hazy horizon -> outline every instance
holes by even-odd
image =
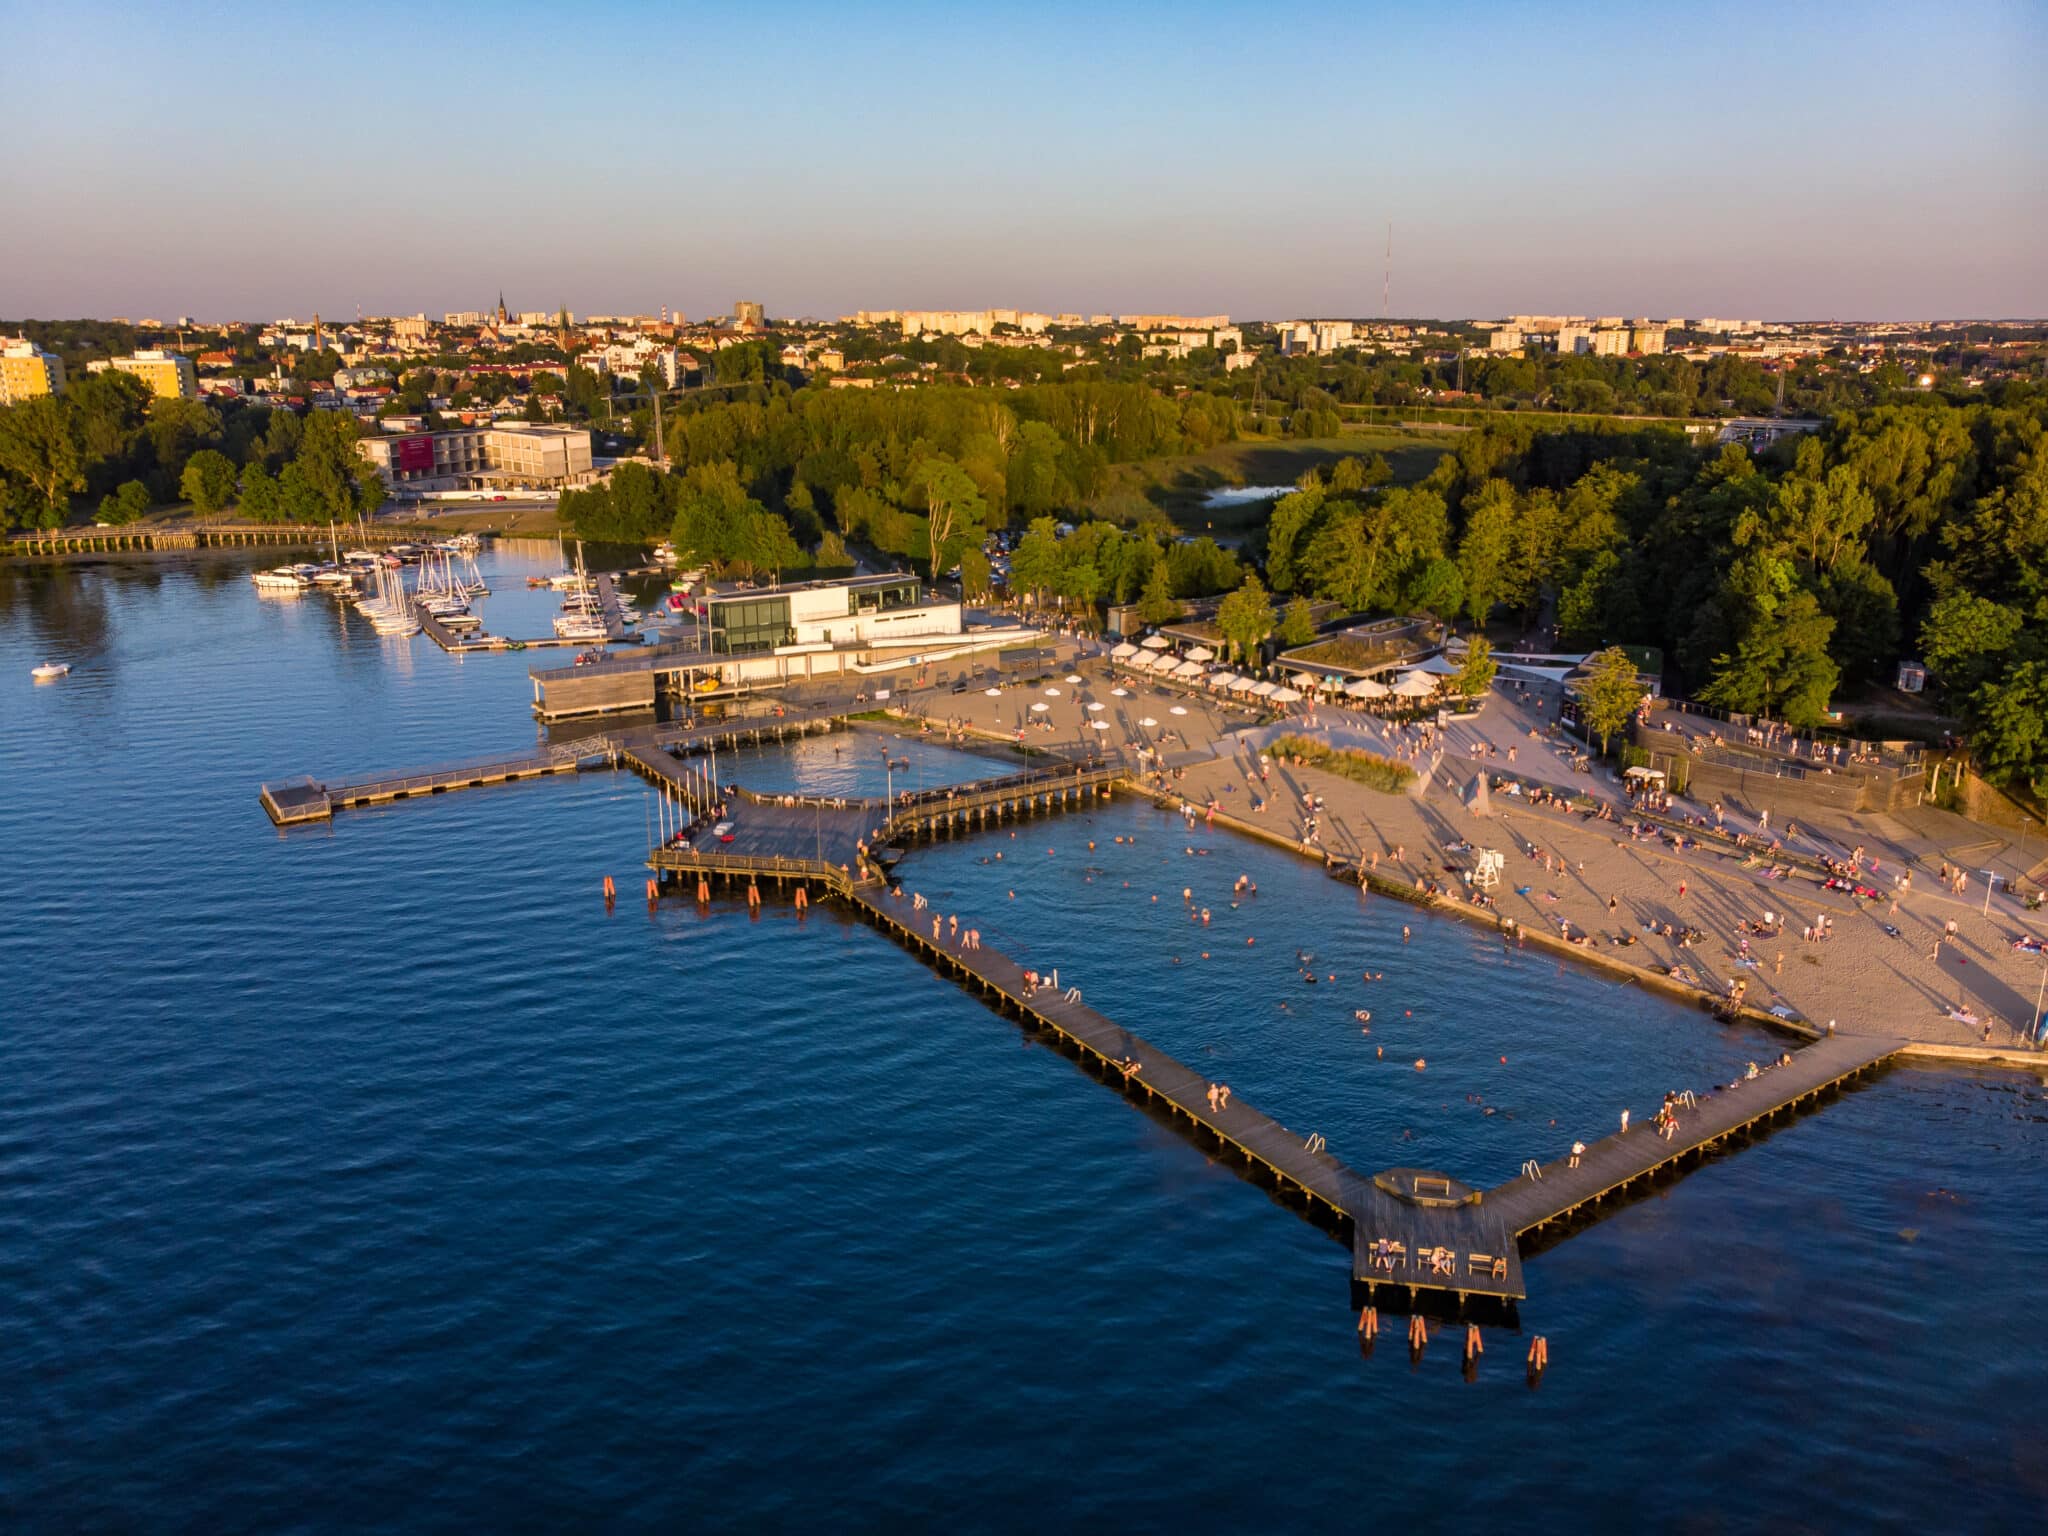
[[[35,9],[7,0],[19,141],[0,166],[0,313],[12,318],[350,316],[485,308],[503,291],[514,309],[719,315],[747,296],[779,318],[905,307],[1372,317],[1380,314],[1388,221],[1394,224],[1390,315],[1459,318],[1540,313],[1890,320],[2031,318],[2048,313],[2048,121],[2036,85],[2048,72],[2048,11],[2025,4],[1958,5],[1939,14],[1731,6],[1667,15],[1616,5],[1434,7],[1426,18],[1303,9],[1258,25],[1202,4],[1107,16],[1063,6],[960,16],[935,7],[754,7],[739,15],[612,4],[574,14],[520,3],[419,14],[380,4],[320,15],[244,7]]]

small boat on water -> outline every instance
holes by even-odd
[[[252,573],[251,580],[258,590],[280,592],[289,591],[294,592],[303,591],[310,580],[291,565]]]
[[[46,662],[32,668],[32,677],[38,681],[48,681],[63,677],[70,671],[70,664]]]
[[[452,631],[468,631],[481,628],[482,618],[468,611],[464,610],[456,612],[437,614],[436,618],[443,627]]]

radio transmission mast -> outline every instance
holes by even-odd
[[[1385,261],[1383,273],[1382,319],[1384,325],[1389,319],[1389,302],[1391,270],[1392,224],[1390,218],[1387,223],[1387,231]]]

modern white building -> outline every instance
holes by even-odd
[[[533,668],[534,710],[545,719],[654,708],[658,694],[705,696],[801,683],[823,678],[878,676],[880,697],[889,673],[946,659],[1036,644],[1042,632],[1014,623],[968,626],[960,601],[926,591],[915,574],[897,573],[702,593],[695,598],[704,645],[648,646],[643,656],[625,648],[595,665]]]

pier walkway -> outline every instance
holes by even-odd
[[[1122,770],[1106,766],[1079,769],[1061,765],[995,779],[899,795],[893,805],[881,799],[725,793],[667,751],[636,748],[623,752],[621,761],[662,787],[672,804],[697,817],[719,802],[725,806],[722,834],[707,826],[687,838],[667,833],[647,861],[658,879],[769,878],[782,885],[817,882],[846,895],[900,855],[899,841],[1080,804],[1110,793]]]
[[[1523,1237],[1686,1161],[1703,1158],[1734,1137],[1812,1101],[1890,1060],[1905,1044],[1904,1040],[1837,1034],[1792,1052],[1788,1063],[1763,1069],[1757,1077],[1714,1090],[1677,1110],[1678,1132],[1669,1141],[1658,1134],[1647,1113],[1628,1130],[1589,1145],[1577,1168],[1570,1167],[1568,1155],[1540,1166],[1540,1178],[1520,1177],[1486,1192],[1482,1204]]]
[[[627,748],[664,748],[686,751],[755,745],[834,728],[846,715],[850,706],[823,703],[810,707],[779,707],[774,712],[714,717],[691,723],[652,726],[566,739],[525,754],[475,760],[432,768],[325,784],[308,776],[261,784],[258,797],[268,816],[281,827],[329,820],[335,811],[575,771],[588,767],[618,767]]]
[[[1353,1189],[1365,1181],[1330,1153],[1234,1096],[1224,1109],[1211,1108],[1207,1095],[1211,1080],[1190,1069],[1157,1046],[1085,1005],[1079,988],[1057,986],[1048,979],[1032,986],[1022,966],[994,949],[962,949],[956,937],[935,938],[924,920],[937,914],[911,911],[909,897],[870,883],[851,892],[852,907],[905,947],[997,1009],[1055,1038],[1103,1080],[1140,1103],[1163,1111],[1187,1130],[1233,1153],[1289,1200],[1336,1224],[1348,1218]]]

